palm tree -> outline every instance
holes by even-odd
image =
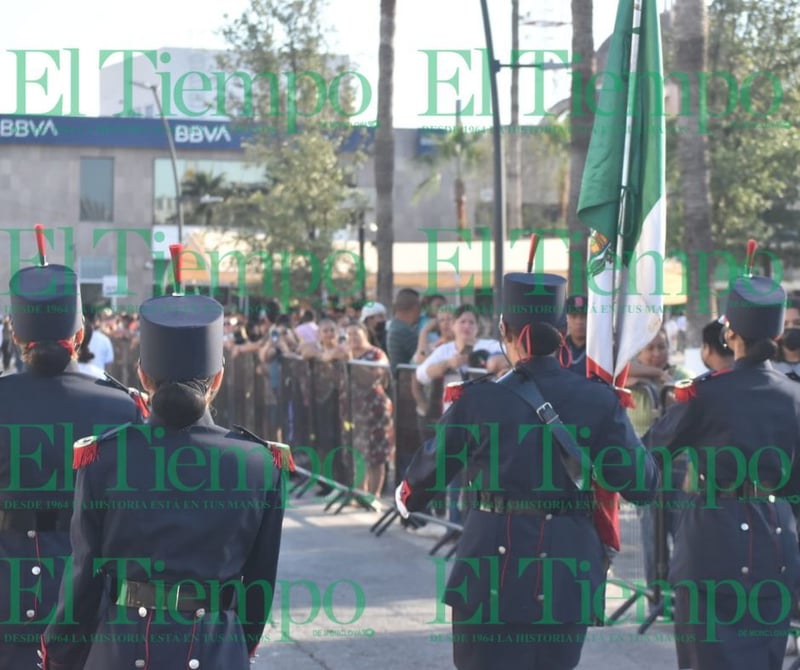
[[[702,328],[712,315],[708,313],[715,306],[700,303],[702,296],[710,296],[711,268],[699,262],[703,253],[706,259],[712,250],[709,151],[707,134],[698,131],[698,104],[699,98],[696,81],[692,77],[691,114],[682,113],[677,118],[678,161],[681,178],[680,197],[682,201],[684,228],[684,248],[689,250],[687,310],[687,346],[699,346]],[[705,0],[675,0],[675,20],[672,38],[674,42],[674,70],[680,72],[707,72],[707,50],[708,20]]]
[[[208,173],[200,171],[187,171],[181,184],[182,196],[190,200],[194,204],[190,215],[195,221],[200,220],[205,226],[211,226],[213,214],[212,203],[208,200],[226,196],[228,190],[225,186],[225,178],[224,174],[213,176]]]
[[[377,298],[381,303],[390,305],[393,301],[393,245],[394,241],[393,220],[394,152],[393,118],[392,109],[393,100],[394,42],[396,8],[396,0],[381,0],[380,7],[379,66],[377,127],[375,141],[374,173],[376,189],[376,221],[378,228],[376,236],[376,243],[378,258]]]
[[[570,269],[569,273],[570,291],[574,293],[585,292],[586,277],[583,269],[586,259],[586,239],[587,233],[577,217],[577,208],[586,158],[594,118],[593,105],[586,105],[585,97],[594,93],[587,92],[587,86],[592,80],[595,68],[594,57],[593,24],[593,0],[571,0],[572,26],[573,79],[572,92],[583,92],[579,101],[572,97],[570,108],[570,204],[567,220],[570,242],[569,256],[570,260]]]
[[[470,133],[465,131],[460,121],[460,101],[456,115],[457,119],[456,126],[449,132],[436,138],[434,150],[420,156],[416,159],[428,168],[429,174],[415,189],[414,199],[417,200],[440,189],[443,169],[448,166],[455,165],[456,173],[454,181],[454,199],[456,215],[455,219],[458,228],[466,228],[466,187],[464,181],[464,174],[478,167],[482,162],[485,156],[484,148],[480,143],[484,135],[483,133]]]
[[[523,228],[522,208],[521,151],[521,138],[517,130],[519,126],[519,67],[511,67],[511,131],[508,136],[508,154],[506,168],[506,172],[508,207],[508,230]],[[512,10],[511,26],[512,42],[512,58],[519,49],[519,27],[520,21],[519,0],[512,0],[511,4]]]

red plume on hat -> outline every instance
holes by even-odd
[[[758,246],[756,240],[752,238],[748,240],[746,250],[746,257],[745,270],[744,274],[749,277],[753,276],[754,259]]]
[[[530,240],[529,253],[527,265],[527,272],[531,273],[532,271],[534,259],[538,246],[539,240],[538,236],[535,233],[530,235]]]
[[[173,296],[179,296],[183,295],[182,280],[181,256],[183,249],[183,245],[179,243],[169,245],[172,262],[174,285]]]
[[[45,252],[46,243],[43,224],[35,224],[34,229],[39,256],[40,266],[44,267],[48,265]]]

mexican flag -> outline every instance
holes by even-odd
[[[663,323],[663,274],[666,222],[665,156],[665,125],[662,57],[659,19],[656,0],[620,0],[584,171],[578,206],[578,218],[591,231],[588,272],[587,371],[590,376],[596,374],[617,387],[624,387],[629,361],[651,341]]]
[[[662,325],[663,309],[663,271],[666,219],[665,158],[665,127],[662,56],[659,19],[656,0],[620,0],[589,147],[578,205],[578,218],[591,232],[588,267],[587,375],[597,375],[619,389],[618,394],[624,405],[630,396],[623,391],[631,359],[652,340]],[[620,550],[618,494],[606,491],[594,485],[597,507],[593,519],[602,542]]]

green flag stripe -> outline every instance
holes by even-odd
[[[616,240],[618,227],[629,86],[633,87],[632,127],[626,213],[623,230],[625,261],[637,244],[644,218],[662,194],[664,138],[663,81],[659,18],[655,0],[643,0],[636,72],[630,72],[630,62],[633,9],[633,0],[620,0],[613,37],[611,42],[586,162],[578,205],[578,218],[589,230],[596,230],[611,241]]]

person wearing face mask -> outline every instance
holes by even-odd
[[[368,302],[361,308],[360,321],[367,328],[369,344],[381,348],[388,356],[387,337],[387,311],[384,305],[378,302]]]
[[[800,491],[800,389],[775,370],[769,360],[776,353],[776,339],[783,329],[786,293],[772,278],[747,275],[734,281],[726,301],[723,337],[735,360],[732,366],[677,385],[676,401],[642,439],[649,448],[659,447],[664,459],[686,453],[691,464],[685,487],[689,497],[675,535],[674,553],[669,566],[669,581],[673,587],[673,611],[679,667],[695,670],[778,670],[783,667],[784,650],[790,627],[790,614],[800,581],[800,556],[791,502]],[[668,481],[665,473],[663,490],[674,490],[677,483]]]
[[[784,323],[784,329],[779,342],[779,349],[778,360],[774,362],[774,368],[785,374],[794,381],[800,382],[800,304],[792,302],[787,305]]]

